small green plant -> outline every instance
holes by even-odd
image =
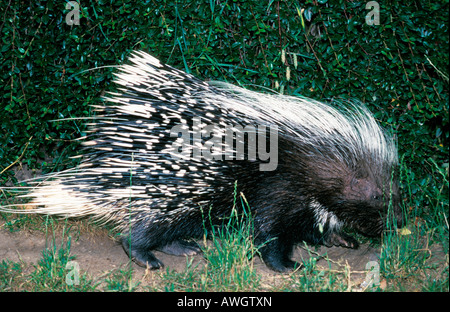
[[[415,289],[422,287],[426,289],[441,289],[445,282],[448,291],[448,189],[449,184],[445,168],[439,168],[434,161],[430,160],[431,164],[430,169],[434,179],[423,180],[417,181],[412,170],[403,165],[401,169],[402,180],[405,186],[404,191],[407,198],[405,202],[405,209],[407,210],[408,222],[404,228],[398,229],[391,223],[388,228],[383,237],[380,259],[380,266],[381,272],[387,279],[394,280],[400,289],[407,287]],[[446,253],[446,263],[441,263],[444,267],[443,272],[447,272],[447,275],[443,274],[429,281],[428,270],[435,270],[437,263],[432,263],[431,259],[434,251]],[[444,262],[445,258],[439,261]]]
[[[322,255],[315,251],[314,251],[305,243],[303,248],[308,252],[308,256],[302,260],[302,265],[299,269],[292,273],[289,277],[290,282],[288,287],[283,289],[285,291],[290,291],[315,292],[319,291],[323,292],[336,291],[345,291],[349,289],[348,280],[349,268],[346,266],[338,270],[332,270],[332,262],[326,254]],[[321,259],[327,260],[328,267],[325,268],[317,266],[317,262]]]
[[[208,287],[209,283],[207,283],[205,272],[200,268],[198,264],[194,265],[193,260],[195,258],[190,258],[186,257],[186,268],[181,272],[177,272],[168,268],[166,270],[161,276],[162,281],[163,281],[164,288],[157,287],[153,288],[150,290],[157,291],[163,290],[167,292],[180,291],[190,292],[197,291],[209,291]]]
[[[212,284],[213,288],[219,290],[228,290],[239,291],[257,289],[260,279],[254,270],[252,258],[258,253],[259,246],[254,246],[254,231],[253,220],[250,207],[242,192],[239,197],[240,202],[238,210],[236,184],[235,186],[234,201],[232,210],[230,216],[224,219],[221,226],[205,226],[205,233],[204,240],[205,246],[203,250],[207,263],[205,269],[205,274]],[[210,237],[210,242],[205,241]],[[209,227],[210,233],[206,232]],[[210,217],[208,219],[212,225]]]
[[[70,229],[66,224],[63,229],[61,238],[57,238],[53,226],[52,219],[48,218],[45,226],[47,227],[49,223],[52,237],[48,246],[42,252],[42,257],[34,267],[34,271],[29,276],[30,283],[28,283],[29,290],[36,291],[86,291],[95,289],[95,287],[85,274],[81,275],[78,264],[75,260],[76,256],[71,255],[71,248],[72,238],[69,233]],[[57,240],[61,241],[57,245]]]
[[[105,291],[128,292],[135,291],[139,285],[139,282],[135,282],[133,279],[133,270],[130,262],[126,269],[118,269],[111,272],[105,280],[106,285],[104,288]]]
[[[58,292],[75,291],[91,291],[96,289],[97,285],[87,278],[87,274],[81,274],[78,264],[75,260],[75,256],[71,255],[71,246],[72,238],[69,234],[69,229],[64,227],[61,239],[56,237],[54,228],[51,233],[52,236],[48,246],[42,251],[42,255],[37,264],[28,265],[22,261],[16,262],[4,260],[0,263],[0,291],[28,291],[41,292],[54,291]],[[59,245],[56,240],[60,240]]]
[[[22,265],[20,263],[7,260],[3,260],[0,264],[0,292],[11,291],[16,291],[15,285],[17,280],[21,278],[19,277],[22,275],[23,269]]]

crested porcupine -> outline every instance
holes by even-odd
[[[364,106],[348,103],[337,109],[314,100],[275,94],[267,95],[222,83],[208,83],[164,64],[146,53],[134,52],[128,65],[122,65],[117,75],[118,92],[109,94],[105,106],[97,107],[99,114],[91,125],[84,146],[84,158],[78,168],[51,175],[27,195],[37,209],[21,211],[70,217],[89,216],[115,224],[120,232],[124,249],[137,264],[157,268],[164,265],[151,251],[158,250],[177,255],[194,254],[200,248],[189,240],[203,237],[203,211],[209,211],[212,223],[219,224],[229,215],[233,202],[234,184],[246,195],[254,219],[255,243],[263,246],[260,251],[263,261],[276,272],[293,269],[296,263],[290,259],[294,244],[301,242],[357,248],[358,242],[342,230],[346,227],[369,236],[379,236],[383,230],[389,206],[399,223],[402,219],[396,174],[397,160],[396,147],[391,137],[384,132]],[[3,211],[19,211],[3,207]]]

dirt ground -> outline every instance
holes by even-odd
[[[96,230],[81,233],[79,237],[72,237],[71,250],[71,255],[75,255],[81,271],[86,273],[92,278],[99,277],[112,270],[126,267],[129,260],[120,245],[107,235],[107,231]],[[20,261],[29,264],[36,264],[42,256],[42,252],[52,240],[43,233],[38,231],[24,230],[17,232],[10,232],[4,228],[0,221],[0,261],[7,259],[15,262]],[[352,285],[359,285],[364,282],[366,275],[366,266],[368,262],[377,260],[379,250],[367,245],[362,245],[358,250],[336,247],[329,248],[323,247],[313,251],[318,253],[311,255],[315,257],[326,254],[334,267],[342,271],[347,264],[351,271]],[[169,268],[179,272],[184,270],[186,266],[186,258],[173,256],[156,251],[155,255]],[[258,256],[254,260],[254,266],[257,272],[262,276],[262,280],[267,282],[275,278],[279,275],[266,267]],[[292,259],[299,261],[311,256],[304,247],[296,247]],[[135,277],[139,280],[145,273],[145,269],[133,264]],[[330,265],[328,260],[323,258],[316,263],[326,269]],[[195,255],[194,264],[198,263],[202,264],[206,262],[201,255]]]

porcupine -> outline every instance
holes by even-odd
[[[342,103],[340,108],[309,99],[276,94],[264,94],[223,83],[204,82],[191,75],[164,64],[144,52],[133,52],[129,64],[120,66],[116,74],[117,92],[108,94],[105,105],[96,108],[99,112],[83,144],[85,149],[80,167],[52,175],[27,195],[36,209],[21,211],[71,217],[89,216],[116,225],[125,251],[137,264],[155,269],[164,265],[151,251],[157,250],[176,255],[189,255],[199,252],[199,246],[190,239],[199,239],[204,233],[204,212],[208,211],[212,224],[220,224],[231,212],[235,182],[240,193],[244,193],[251,208],[255,233],[254,239],[263,260],[271,269],[282,272],[293,269],[297,263],[290,259],[294,245],[301,242],[357,248],[359,243],[342,229],[349,228],[368,236],[378,236],[382,233],[389,207],[400,224],[402,219],[397,178],[395,173],[398,162],[396,147],[392,137],[382,130],[366,107],[360,104]],[[275,130],[275,136],[258,137],[260,146],[274,140],[275,166],[266,159],[259,159],[249,150],[253,130],[243,133],[246,126]],[[222,139],[231,130],[234,143]],[[243,154],[237,149],[240,142],[248,145]],[[214,133],[216,146],[207,145]],[[17,211],[2,207],[3,211]]]

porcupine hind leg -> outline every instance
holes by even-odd
[[[138,265],[144,267],[148,267],[151,269],[158,269],[164,267],[164,264],[152,253],[150,248],[139,244],[134,243],[129,237],[122,237],[122,246],[127,255]]]
[[[200,247],[197,243],[193,241],[182,240],[178,240],[170,243],[158,249],[160,251],[170,255],[181,256],[188,256],[197,254],[201,252],[201,248]]]
[[[135,216],[135,219],[131,221],[131,226],[122,232],[121,239],[122,247],[129,257],[133,261],[140,266],[144,267],[148,267],[151,269],[158,269],[164,267],[164,264],[151,251],[156,250],[172,241],[172,239],[165,234],[167,228],[163,226],[156,226],[151,221],[153,220],[147,220],[139,216]]]
[[[178,256],[194,255],[200,252],[201,250],[198,244],[194,242],[190,241],[182,240],[177,240],[169,243],[165,245],[161,246],[154,247],[149,244],[141,244],[131,241],[128,236],[121,239],[123,248],[129,257],[137,264],[143,267],[148,267],[152,269],[158,269],[164,267],[164,264],[153,254],[151,250],[157,250],[163,252],[167,254]]]
[[[200,247],[195,242],[183,239],[186,237],[200,237],[201,231],[194,233],[192,228],[196,226],[183,227],[174,222],[165,222],[159,221],[157,222],[153,219],[146,219],[143,217],[135,216],[135,220],[129,228],[124,230],[122,238],[122,244],[123,248],[130,258],[138,265],[152,269],[158,269],[164,266],[163,262],[158,259],[153,253],[154,250],[161,251],[167,254],[179,256],[193,255],[201,251]],[[192,223],[197,218],[191,218]]]

